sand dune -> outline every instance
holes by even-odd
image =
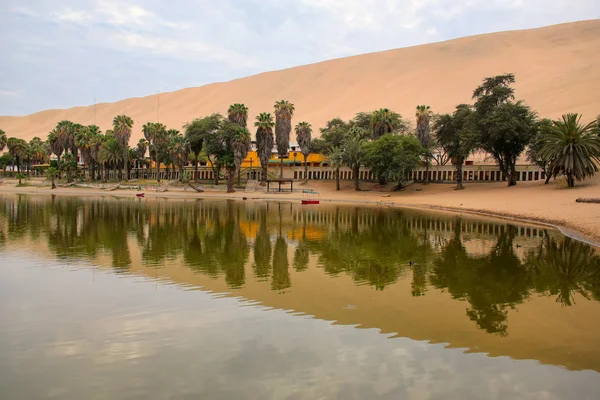
[[[287,99],[296,105],[295,123],[305,119],[317,128],[333,117],[351,118],[356,112],[385,107],[391,108],[412,120],[416,104],[429,104],[435,112],[449,112],[456,104],[470,101],[472,91],[483,77],[512,71],[517,77],[517,95],[544,116],[555,118],[566,112],[580,112],[588,121],[600,113],[600,19],[529,30],[505,32],[468,37],[449,41],[339,59],[278,71],[265,73],[224,83],[219,83],[160,94],[160,122],[177,129],[191,119],[214,112],[225,112],[230,103],[243,102],[250,108],[250,122],[261,111],[271,111],[275,100]],[[43,137],[61,120],[65,119],[84,124],[92,124],[94,116],[93,106],[59,110],[49,110],[22,117],[0,117],[0,126],[8,135],[29,139],[36,135]],[[157,95],[127,99],[115,103],[97,104],[96,109],[96,122],[103,129],[109,129],[113,116],[124,113],[132,117],[135,122],[131,143],[135,143],[141,136],[141,127],[146,121],[157,121]]]

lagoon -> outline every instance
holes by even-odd
[[[287,202],[181,200],[0,194],[0,393],[7,399],[332,399],[396,398],[433,399],[597,398],[600,391],[600,260],[597,249],[544,227],[464,215],[390,208],[323,205],[311,208]]]

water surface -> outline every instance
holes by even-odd
[[[544,228],[465,216],[391,209],[324,205],[309,208],[283,202],[185,201],[154,199],[82,198],[53,196],[0,195],[0,394],[6,399],[371,399],[432,399],[599,398],[600,386],[600,258],[594,248]]]

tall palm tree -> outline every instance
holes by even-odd
[[[336,190],[339,191],[340,189],[340,169],[342,165],[343,167],[344,161],[344,155],[343,150],[339,147],[333,147],[328,157],[331,166],[335,168],[336,182]]]
[[[276,123],[275,126],[275,133],[278,155],[280,159],[280,179],[283,179],[283,161],[284,155],[288,153],[290,136],[292,128],[291,122],[295,109],[294,105],[286,100],[276,101],[274,106]]]
[[[119,166],[124,159],[124,156],[121,145],[115,138],[109,137],[103,144],[100,149],[98,155],[99,160],[101,164],[103,164],[105,168],[114,168],[116,172]]]
[[[27,149],[28,145],[26,141],[22,139],[12,137],[7,139],[7,147],[10,154],[13,160],[13,165],[17,165],[17,172],[21,173],[20,167],[26,154]]]
[[[416,131],[418,139],[424,149],[429,149],[431,145],[431,129],[430,125],[432,113],[430,106],[422,105],[418,105],[416,108],[416,114],[415,112],[417,128]],[[428,155],[425,156],[426,172],[426,177],[428,183],[429,181],[429,157]]]
[[[230,106],[228,110],[228,119],[233,122],[244,128],[247,128],[248,109],[244,104],[239,103],[235,103]]]
[[[155,123],[153,129],[153,138],[151,148],[153,149],[155,156],[156,167],[157,173],[157,181],[160,182],[160,171],[161,155],[165,152],[165,147],[168,142],[168,136],[166,127],[161,123]]]
[[[138,156],[140,160],[144,160],[148,147],[148,143],[146,139],[142,138],[140,138],[136,146]]]
[[[307,180],[308,172],[308,168],[307,159],[310,153],[310,147],[312,136],[312,126],[307,122],[301,122],[296,125],[295,129],[296,133],[296,139],[304,158],[305,173],[304,176],[305,180]]]
[[[169,153],[174,169],[176,166],[179,170],[179,180],[183,180],[183,169],[185,165],[187,165],[189,158],[189,144],[187,140],[181,135],[176,131],[178,133],[169,135]],[[173,130],[169,130],[169,132]]]
[[[232,141],[235,171],[240,171],[241,164],[246,157],[250,149],[251,145],[251,139],[250,134],[248,130],[244,128],[237,131]],[[231,184],[231,190],[233,191],[233,184]],[[233,177],[230,178],[233,180]]]
[[[127,181],[129,173],[128,164],[128,158],[129,140],[130,140],[133,123],[133,119],[126,115],[117,115],[113,120],[113,130],[117,141],[122,148],[124,164],[123,177]]]
[[[260,113],[256,118],[255,127],[257,127],[256,140],[257,152],[260,160],[262,171],[262,176],[261,185],[265,186],[268,172],[268,163],[272,155],[272,151],[274,143],[273,130],[275,124],[270,113]]]
[[[57,129],[53,129],[48,135],[47,140],[48,147],[52,153],[56,155],[58,164],[59,166],[61,161],[61,156],[64,150],[63,144],[58,132]],[[58,178],[61,178],[60,168],[58,168]]]
[[[7,138],[6,133],[2,130],[0,128],[0,152],[1,152],[5,149],[7,142]]]
[[[580,181],[595,174],[598,170],[597,164],[600,163],[600,139],[595,121],[585,125],[580,124],[581,116],[573,112],[562,116],[562,120],[553,122],[553,128],[543,141],[543,146],[540,153],[544,157],[552,161],[550,167],[551,173],[555,176],[562,174],[566,175],[568,187],[573,187],[576,180]]]
[[[104,141],[104,136],[101,131],[99,127],[95,125],[88,125],[89,141],[89,145],[88,143],[91,159],[92,157],[94,169],[90,171],[92,176],[92,181],[94,178],[95,167],[98,167],[99,176],[98,178],[102,181],[101,168],[101,164],[98,157],[100,149]]]
[[[71,121],[63,120],[58,123],[55,130],[57,137],[60,142],[64,152],[71,150],[74,146],[74,125]]]

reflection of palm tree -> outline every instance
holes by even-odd
[[[273,272],[271,286],[271,290],[282,290],[291,287],[290,275],[288,269],[289,265],[288,260],[288,245],[286,240],[280,236],[276,240],[274,251],[273,260]]]
[[[265,209],[261,209],[260,214],[260,225],[256,237],[254,245],[254,273],[257,278],[264,279],[268,278],[270,274],[270,268],[272,248],[271,243],[270,234],[267,225],[267,212]]]
[[[565,306],[574,305],[576,292],[588,300],[592,294],[598,297],[600,285],[600,258],[595,253],[592,247],[581,242],[566,237],[561,240],[549,239],[545,245],[528,254],[526,264],[535,271],[534,284],[537,291],[542,293],[547,292],[551,295],[557,295],[556,301]]]
[[[454,236],[443,249],[440,259],[436,261],[431,281],[437,288],[447,288],[454,298],[465,299],[470,302],[471,308],[466,311],[467,316],[476,323],[478,327],[490,333],[495,333],[503,336],[507,334],[507,307],[513,307],[523,301],[529,294],[529,281],[526,269],[522,267],[520,261],[513,251],[513,242],[516,231],[513,226],[509,226],[499,236],[496,244],[488,256],[480,258],[473,258],[468,255],[461,238],[462,226],[461,220],[457,219]]]
[[[309,260],[309,250],[306,241],[301,240],[295,250],[294,255],[293,265],[295,270],[300,272],[305,270],[308,268]]]

